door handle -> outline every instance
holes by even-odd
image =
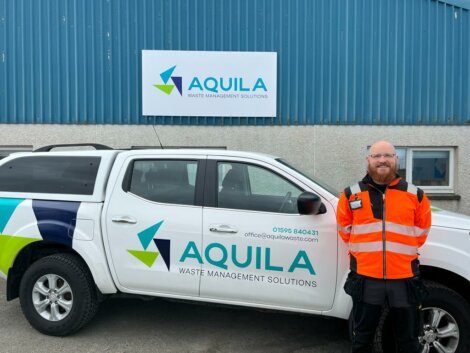
[[[124,216],[118,216],[113,218],[112,217],[112,222],[119,223],[125,223],[132,224],[136,224],[137,222],[136,220],[130,217]]]
[[[221,224],[223,225],[212,225],[208,228],[211,232],[228,233],[237,233],[238,231],[238,230],[233,228],[228,225],[227,225]]]

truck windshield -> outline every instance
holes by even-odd
[[[339,193],[336,189],[319,179],[307,173],[292,165],[291,163],[279,158],[275,160],[300,174],[309,179],[320,186],[321,187],[337,197],[339,197]]]

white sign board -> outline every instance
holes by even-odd
[[[276,117],[277,71],[277,53],[271,52],[215,52],[142,50],[142,107],[143,115],[158,116],[219,116],[250,117]]]

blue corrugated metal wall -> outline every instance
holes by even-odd
[[[127,124],[155,123],[160,124],[242,125],[247,124],[274,125],[328,124],[463,124],[470,122],[470,14],[468,9],[430,0],[146,0],[0,0],[0,123]],[[278,55],[278,118],[141,117],[141,49],[255,51],[276,51]]]

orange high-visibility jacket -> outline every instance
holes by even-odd
[[[414,277],[419,274],[418,248],[425,243],[431,224],[431,213],[429,200],[422,190],[398,177],[389,184],[383,193],[372,185],[368,174],[362,181],[345,189],[339,200],[337,212],[338,231],[343,240],[349,244],[350,269],[359,274],[375,278],[388,279],[398,279]]]

